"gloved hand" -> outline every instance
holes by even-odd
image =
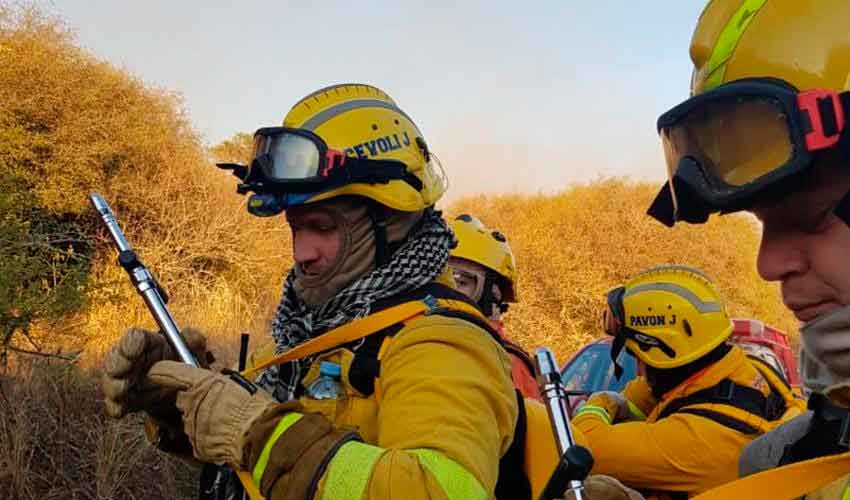
[[[627,401],[624,396],[617,392],[611,391],[601,391],[593,394],[589,397],[586,403],[582,408],[581,413],[585,413],[589,407],[596,407],[604,409],[610,417],[612,423],[630,419],[631,415]]]
[[[646,500],[644,496],[632,489],[625,486],[613,477],[602,475],[591,475],[584,482],[584,498],[591,500]],[[564,497],[564,500],[575,500],[575,495],[571,492],[567,492]]]
[[[163,335],[134,328],[127,331],[110,350],[106,358],[102,384],[102,388],[105,398],[105,409],[108,416],[119,419],[128,413],[143,410],[162,420],[167,420],[175,415],[174,406],[175,390],[145,384],[145,376],[152,365],[161,360],[176,360],[177,356]],[[198,331],[187,327],[182,332],[189,348],[202,366],[209,366],[213,358],[206,349],[206,337]]]
[[[628,383],[622,392],[623,397],[633,404],[634,408],[631,408],[632,417],[641,420],[645,420],[646,415],[650,414],[653,409],[658,403],[645,377],[637,377]],[[636,414],[635,408],[639,410],[643,415]]]
[[[299,499],[308,497],[328,459],[345,442],[359,439],[358,435],[349,429],[336,429],[327,418],[317,413],[304,413],[300,402],[277,403],[261,390],[251,393],[228,376],[170,361],[162,361],[152,366],[147,378],[150,384],[178,390],[176,404],[182,414],[185,432],[191,442],[195,457],[201,461],[219,463],[225,462],[259,476],[259,490],[267,498]],[[264,462],[260,471],[255,468],[262,459]]]
[[[257,420],[265,414],[274,411],[276,406],[281,406],[262,390],[257,389],[253,394],[225,375],[173,361],[162,361],[155,364],[147,374],[146,384],[161,391],[176,392],[176,405],[182,415],[184,431],[192,445],[195,457],[201,461],[221,464],[228,463],[244,469],[247,464],[246,444],[249,432]]]

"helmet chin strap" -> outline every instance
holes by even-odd
[[[389,245],[387,231],[387,215],[380,205],[370,201],[368,205],[367,214],[371,222],[374,234],[375,250],[375,269],[380,268],[390,257]]]

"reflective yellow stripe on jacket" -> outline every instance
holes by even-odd
[[[322,500],[359,500],[363,498],[375,464],[385,451],[379,447],[359,442],[349,442],[341,447],[329,464],[324,483]],[[433,450],[409,450],[430,473],[434,475],[449,500],[486,500],[487,495],[483,488],[473,476],[456,462]]]

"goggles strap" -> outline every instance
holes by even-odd
[[[605,332],[610,335],[613,334],[614,338],[612,344],[610,353],[612,362],[614,366],[614,373],[617,380],[621,378],[623,371],[623,367],[619,364],[618,359],[620,354],[624,348],[628,331],[625,327],[625,313],[623,305],[623,300],[625,293],[625,288],[621,286],[608,292],[606,299],[609,314],[613,316],[612,320],[618,325],[616,332]]]
[[[615,336],[615,337],[612,343],[611,350],[611,357],[614,367],[614,373],[617,380],[619,381],[624,370],[620,363],[618,361],[619,356],[625,345],[626,337],[624,332]]]
[[[352,183],[381,184],[385,184],[392,180],[405,180],[407,173],[407,168],[405,164],[399,161],[389,160],[366,159],[352,158],[349,157],[341,168],[336,168],[332,169],[328,179],[329,184],[336,185],[340,185]]]
[[[805,142],[808,150],[812,152],[835,147],[843,137],[847,136],[847,130],[845,118],[850,116],[850,92],[836,93],[820,89],[814,89],[801,92],[797,95],[797,105],[802,113],[806,122]]]

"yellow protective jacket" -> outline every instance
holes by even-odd
[[[482,499],[493,498],[501,458],[512,441],[518,409],[507,354],[490,334],[468,321],[439,314],[423,314],[403,322],[399,330],[382,342],[380,348],[380,376],[374,380],[374,391],[368,395],[352,385],[349,375],[355,355],[350,349],[338,348],[319,356],[302,382],[305,388],[319,377],[321,361],[330,361],[340,365],[343,394],[337,399],[318,400],[302,397],[300,401],[307,412],[319,412],[330,420],[334,427],[355,430],[362,440],[345,442],[330,455],[314,497],[318,499]],[[286,460],[273,452],[266,467],[275,468],[275,460]]]
[[[589,409],[581,408],[573,420],[574,427],[585,435],[595,460],[593,473],[612,475],[630,487],[653,492],[673,492],[690,496],[736,479],[739,454],[745,445],[783,420],[802,411],[802,405],[795,402],[787,387],[782,392],[785,407],[781,409],[782,416],[770,420],[729,405],[716,402],[678,406],[689,397],[732,384],[756,390],[766,398],[777,389],[767,382],[774,378],[749,360],[739,348],[733,347],[724,357],[681,384],[655,402],[644,379],[633,381],[624,393],[630,404],[633,415],[647,414],[645,420],[612,424],[610,415],[592,406],[592,398],[588,402]],[[679,408],[669,415],[664,411],[669,408]]]

